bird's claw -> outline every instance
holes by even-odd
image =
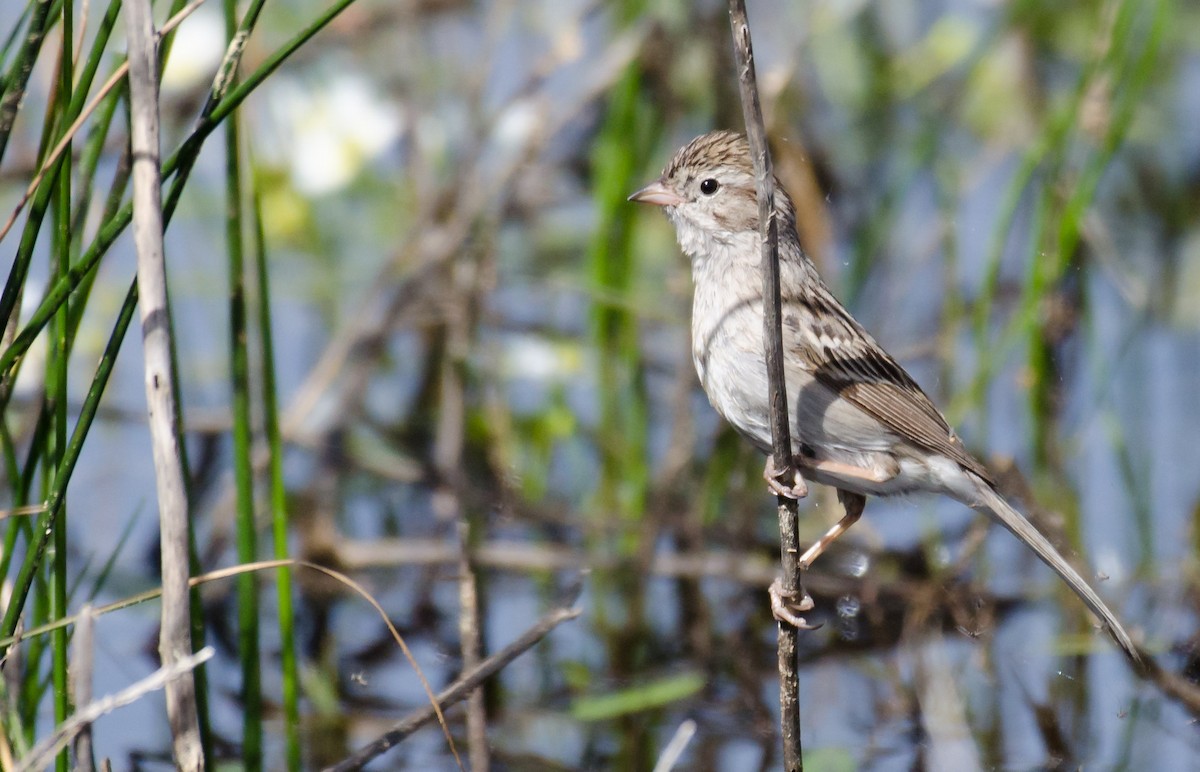
[[[799,469],[794,467],[792,485],[788,485],[780,478],[787,474],[776,472],[773,456],[768,456],[764,469],[763,476],[770,491],[776,495],[796,500],[804,498],[808,492],[807,485]]]
[[[814,630],[820,628],[822,624],[810,624],[796,612],[810,611],[815,606],[812,598],[805,592],[798,593],[792,590],[785,589],[781,579],[777,578],[768,589],[772,614],[777,621],[789,624],[799,629],[808,630]],[[798,601],[796,598],[797,594],[802,594]]]

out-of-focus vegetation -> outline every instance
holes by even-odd
[[[436,689],[470,664],[473,617],[483,657],[520,635],[585,568],[584,614],[502,671],[475,706],[496,769],[650,769],[685,718],[697,723],[681,769],[745,770],[777,765],[774,629],[764,598],[779,547],[758,456],[717,420],[697,387],[690,363],[688,270],[664,218],[624,201],[697,132],[741,125],[724,3],[357,1],[310,40],[300,32],[337,7],[309,0],[265,6],[249,39],[233,101],[216,107],[220,128],[196,121],[234,25],[248,10],[202,6],[164,43],[163,114],[171,216],[166,245],[193,502],[197,573],[258,558],[297,556],[349,572],[376,594]],[[912,372],[1035,519],[1097,572],[1100,589],[1172,671],[1194,678],[1200,387],[1200,9],[1183,2],[1011,3],[796,3],[750,2],[760,85],[778,173],[798,204],[805,244],[840,298]],[[803,637],[804,736],[813,768],[1179,768],[1198,751],[1188,711],[1130,674],[1072,597],[1009,538],[951,503],[922,500],[870,503],[864,519],[807,581],[826,627]],[[155,502],[133,302],[126,182],[126,95],[118,84],[39,183],[0,242],[0,389],[2,638],[155,586]],[[325,577],[302,571],[204,586],[196,626],[219,653],[203,670],[210,755],[254,766],[312,768],[341,759],[426,700],[421,684],[372,610]],[[15,209],[66,128],[121,60],[119,4],[32,3],[0,10],[0,219]],[[18,758],[71,713],[69,626],[9,647],[0,688],[0,759]],[[94,693],[113,693],[152,670],[157,609],[142,603],[96,620]],[[94,724],[95,753],[124,766],[168,752],[161,698],[150,695]],[[378,768],[455,769],[445,737],[428,728],[380,760]],[[816,537],[839,512],[830,492],[816,489],[804,508],[804,538]],[[461,705],[447,713],[451,735],[479,763],[480,739]],[[305,43],[259,82],[292,39]]]

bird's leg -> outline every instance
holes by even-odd
[[[769,588],[772,613],[777,620],[791,624],[800,629],[815,629],[821,625],[812,625],[796,613],[811,610],[814,606],[813,600],[803,588],[803,580],[806,572],[818,556],[823,553],[827,547],[859,520],[865,507],[865,496],[839,489],[837,495],[845,510],[844,517],[813,545],[800,556],[798,563],[800,586],[799,592],[787,590],[783,587],[781,579],[776,579]]]
[[[777,495],[796,500],[804,498],[808,492],[807,484],[802,476],[798,465],[793,468],[794,475],[790,486],[781,479],[781,473],[775,469],[773,456],[768,454],[764,469],[763,476],[770,491]]]
[[[770,608],[775,619],[801,629],[813,630],[823,626],[820,624],[812,625],[796,613],[810,610],[814,605],[810,596],[804,591],[802,585],[799,592],[783,588],[782,578],[776,578],[769,587]],[[799,600],[795,600],[797,595],[801,596]]]
[[[801,589],[800,593],[784,588],[782,578],[777,578],[770,586],[768,591],[772,613],[776,620],[789,624],[799,629],[816,629],[821,625],[811,625],[796,612],[805,612],[813,607],[812,599]],[[763,474],[770,490],[777,495],[797,500],[806,497],[808,490],[798,465],[793,467],[794,474],[791,486],[787,485],[775,468],[773,455],[768,455]],[[797,601],[797,593],[803,596]]]
[[[812,598],[803,588],[804,575],[816,559],[837,539],[860,519],[865,507],[865,496],[838,488],[838,497],[844,509],[844,516],[816,542],[799,557],[798,564],[800,587],[799,592],[785,589],[781,579],[776,579],[768,589],[773,616],[779,621],[791,624],[799,629],[815,629],[821,625],[811,625],[796,613],[809,611],[815,606]],[[872,482],[885,482],[894,475],[880,469],[866,469],[839,462],[800,457],[805,466],[848,477],[852,477]],[[773,477],[773,463],[769,458],[764,475],[770,481]],[[798,471],[797,480],[803,482]]]
[[[865,507],[865,496],[838,488],[838,497],[844,508],[845,512],[843,518],[826,532],[822,537],[800,556],[798,566],[802,576],[819,556],[838,538],[859,520]]]
[[[804,467],[820,471],[832,476],[860,480],[871,483],[885,483],[897,476],[899,469],[893,460],[891,463],[895,468],[878,463],[866,468],[842,462],[799,455],[796,459],[798,467]]]
[[[804,591],[804,577],[813,561],[853,525],[863,516],[863,510],[866,506],[866,497],[859,493],[853,493],[838,489],[838,499],[846,512],[837,523],[801,556],[797,565],[800,572],[800,589],[799,593],[784,589],[784,582],[778,578],[773,582],[768,591],[770,598],[770,610],[777,620],[791,624],[802,630],[813,630],[821,626],[817,624],[810,624],[797,615],[797,611],[809,611],[812,607],[812,596]]]

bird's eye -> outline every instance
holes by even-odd
[[[712,178],[707,178],[702,181],[700,185],[700,189],[703,194],[710,196],[716,193],[720,186],[717,180]]]

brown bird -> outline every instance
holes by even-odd
[[[1002,499],[986,469],[972,457],[922,389],[834,297],[799,244],[794,205],[776,181],[775,209],[778,225],[785,379],[797,477],[789,487],[777,482],[768,462],[766,476],[774,491],[799,498],[807,493],[804,478],[836,488],[846,515],[799,558],[802,572],[862,515],[867,496],[889,496],[921,491],[944,494],[994,518],[1034,551],[1082,599],[1136,666],[1142,661],[1126,629],[1095,591],[1023,515]],[[630,196],[630,200],[661,206],[674,226],[681,249],[690,258],[694,288],[692,320],[693,359],[700,381],[715,410],[769,458],[772,444],[764,347],[759,221],[754,172],[746,138],[733,132],[719,131],[698,137],[675,154],[659,179]],[[772,588],[772,607],[777,617],[803,628],[807,624],[792,611],[777,582]],[[801,612],[812,607],[807,596],[790,604]]]

